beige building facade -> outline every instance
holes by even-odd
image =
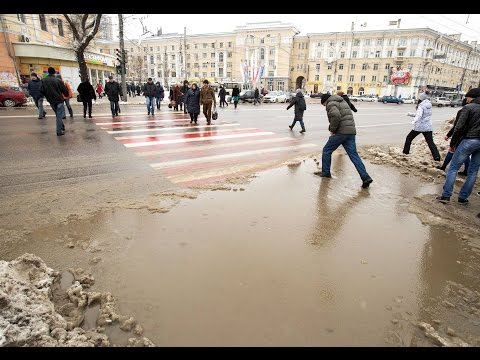
[[[479,86],[480,52],[476,42],[460,42],[460,35],[447,35],[428,28],[373,31],[358,31],[327,33],[314,33],[301,36],[295,25],[278,22],[264,22],[237,26],[234,32],[196,35],[172,34],[161,34],[140,40],[125,40],[125,47],[128,51],[127,77],[129,81],[144,82],[149,76],[168,85],[186,79],[199,82],[204,79],[219,83],[226,82],[240,82],[245,88],[260,87],[270,90],[291,90],[301,88],[309,92],[333,92],[339,90],[352,94],[393,95],[412,98],[425,89],[441,92],[467,91],[471,88]],[[97,47],[101,53],[113,55],[118,47],[118,42],[97,41]]]
[[[69,27],[61,14],[0,14],[0,64],[0,85],[17,86],[24,84],[29,80],[30,74],[34,72],[41,77],[46,76],[48,67],[54,67],[64,80],[69,82],[74,92],[80,83],[78,63],[74,52],[71,47],[72,42]],[[115,69],[115,57],[92,50],[86,50],[85,55],[91,83],[95,84],[99,82],[103,83]],[[96,45],[92,44],[88,49],[94,49]]]

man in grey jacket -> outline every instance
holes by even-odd
[[[331,154],[342,144],[347,154],[357,170],[362,180],[362,188],[368,188],[373,181],[367,172],[365,167],[360,157],[357,152],[355,139],[356,137],[356,130],[352,112],[349,106],[340,95],[331,95],[327,93],[321,96],[321,104],[325,106],[329,122],[329,130],[331,135],[328,140],[323,149],[322,156],[322,170],[314,173],[323,177],[331,178],[330,167],[331,169]]]
[[[65,126],[63,122],[63,118],[65,115],[64,100],[64,96],[69,96],[68,91],[65,85],[62,81],[55,77],[56,70],[52,67],[48,67],[48,73],[49,75],[41,80],[42,82],[41,92],[45,97],[50,104],[56,115],[56,130],[57,136],[61,136],[65,134]]]

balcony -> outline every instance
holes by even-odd
[[[401,62],[405,61],[405,56],[396,56],[394,59],[395,62]]]

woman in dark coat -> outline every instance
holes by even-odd
[[[197,124],[197,119],[200,112],[200,89],[198,88],[196,83],[192,83],[191,87],[187,92],[185,96],[185,103],[186,107],[191,119],[190,123],[194,123]]]
[[[92,99],[96,100],[97,98],[93,87],[90,83],[88,78],[86,78],[84,82],[80,83],[78,87],[77,86],[77,90],[81,98],[83,105],[83,117],[86,118],[87,108],[88,108],[89,119],[90,118],[92,118]]]

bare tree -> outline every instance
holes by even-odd
[[[144,60],[143,56],[137,55],[139,56],[134,56],[130,62],[128,70],[128,76],[134,78],[138,77],[138,80],[141,84],[144,65]]]
[[[77,56],[80,72],[80,76],[83,83],[88,76],[88,71],[84,56],[84,52],[97,33],[99,29],[102,14],[63,14],[72,32],[73,38],[72,46]]]

